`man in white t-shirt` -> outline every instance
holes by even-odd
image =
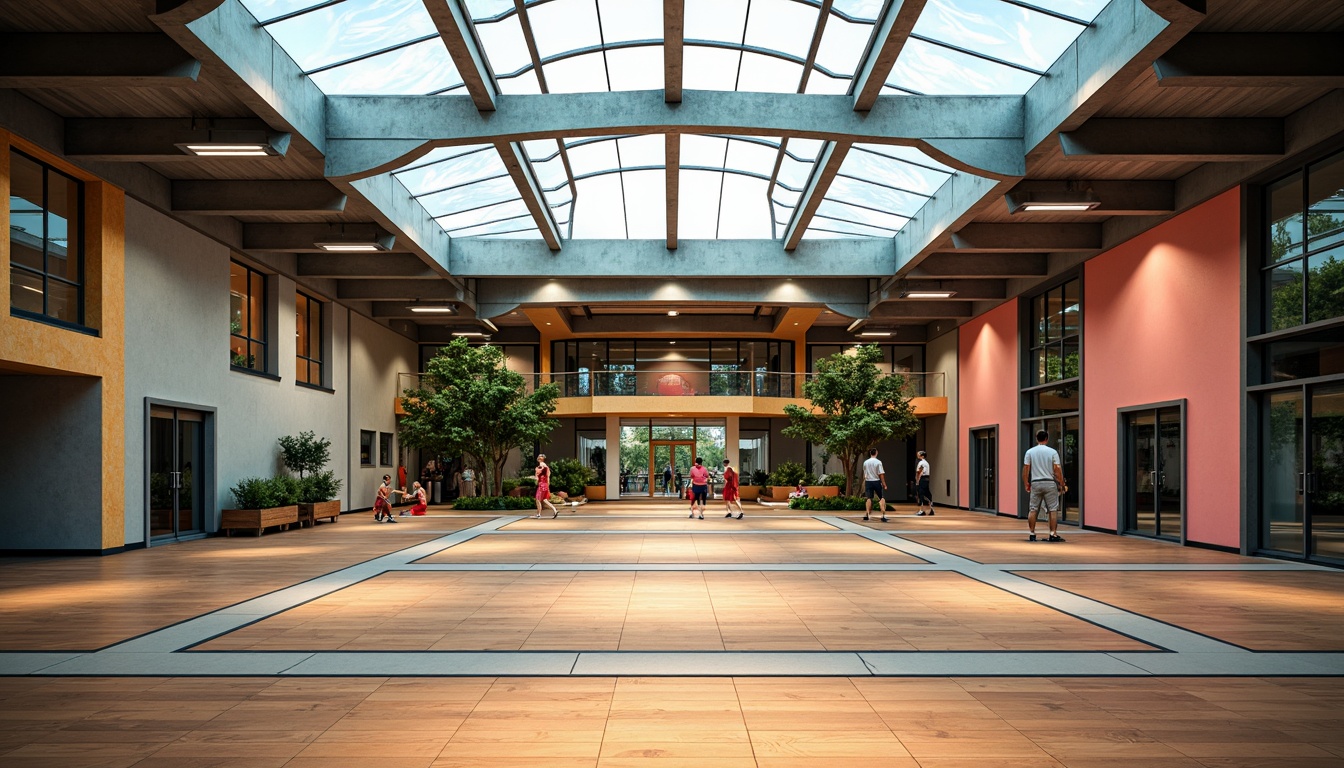
[[[1029,533],[1028,541],[1036,541],[1036,526],[1039,507],[1047,507],[1049,532],[1048,541],[1057,543],[1065,540],[1057,534],[1057,516],[1059,509],[1059,494],[1068,490],[1064,480],[1058,452],[1047,445],[1050,436],[1046,430],[1036,432],[1037,445],[1026,452],[1021,476],[1025,490],[1030,494],[1028,519]]]
[[[874,448],[869,450],[869,457],[862,465],[864,480],[864,493],[866,501],[866,509],[863,521],[869,521],[871,512],[873,497],[878,499],[882,522],[888,522],[885,510],[884,492],[886,488],[885,474],[882,462],[877,459],[878,450]]]
[[[925,451],[921,450],[916,453],[918,459],[916,468],[915,479],[916,493],[919,505],[917,516],[933,516],[934,514],[931,490],[930,466],[927,460]]]

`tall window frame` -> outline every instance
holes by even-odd
[[[242,263],[230,260],[230,369],[264,374],[268,374],[268,309],[266,275]]]
[[[1263,328],[1266,333],[1292,330],[1305,326],[1344,318],[1344,193],[1344,150],[1305,164],[1292,172],[1266,185],[1264,189],[1264,230],[1260,235],[1264,252],[1261,281],[1265,291]]]
[[[85,212],[86,186],[84,182],[31,155],[10,147],[10,179],[11,315],[88,332],[86,324],[85,289]],[[23,186],[24,164],[36,166],[26,173],[36,171],[40,176],[40,193],[35,189],[30,193],[41,198],[35,201],[14,194],[16,186]],[[58,184],[65,187],[64,218],[53,212],[53,196],[58,190]],[[32,306],[30,293],[41,294],[40,306]],[[56,308],[52,297],[59,292],[65,295]],[[63,253],[59,252],[58,242],[65,242]],[[16,299],[29,302],[16,304]]]
[[[1082,469],[1084,456],[1082,403],[1083,395],[1083,359],[1084,287],[1081,273],[1075,272],[1022,300],[1020,317],[1022,360],[1020,400],[1019,456],[1036,443],[1035,434],[1042,429],[1050,435],[1048,444],[1059,452],[1069,490],[1062,501],[1066,511],[1061,522],[1078,525],[1084,522]],[[1027,509],[1026,495],[1019,497],[1019,510]],[[1000,512],[1006,499],[999,493]]]
[[[322,317],[325,303],[301,291],[296,291],[296,370],[295,375],[297,383],[315,387],[325,387],[325,369],[323,357],[324,331]]]

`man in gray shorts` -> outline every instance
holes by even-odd
[[[1029,533],[1028,541],[1036,541],[1036,526],[1038,513],[1041,506],[1045,506],[1048,513],[1049,536],[1047,542],[1064,542],[1057,532],[1060,489],[1067,491],[1058,452],[1047,445],[1049,433],[1043,430],[1036,433],[1037,445],[1026,452],[1021,476],[1026,491],[1030,494],[1028,519]]]
[[[877,498],[882,522],[888,522],[885,510],[884,492],[886,488],[885,474],[882,462],[877,459],[878,450],[874,448],[869,450],[869,457],[862,465],[864,480],[864,494],[866,501],[865,521],[870,519],[873,499]]]

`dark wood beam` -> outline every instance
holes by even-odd
[[[202,64],[164,34],[150,33],[47,34],[46,33],[0,33],[0,88],[169,87],[195,85]]]
[[[670,133],[665,135],[666,215],[666,228],[667,248],[672,251],[678,248],[679,199],[680,134]]]
[[[1073,194],[1087,193],[1100,203],[1092,210],[1067,212],[1068,216],[1136,216],[1169,214],[1175,211],[1175,182],[1166,180],[1045,180],[1029,179],[1018,183],[1004,198],[1010,211],[1026,200],[1045,201]],[[1031,215],[1029,211],[1018,215]]]
[[[870,321],[879,321],[885,319],[962,319],[972,317],[972,303],[963,301],[894,299],[877,304],[869,315]]]
[[[682,99],[683,77],[684,4],[684,0],[664,0],[664,41],[663,48],[665,83],[665,102],[670,103],[680,103]]]
[[[344,280],[338,282],[337,297],[342,300],[393,301],[448,301],[461,299],[460,291],[446,278],[420,280],[410,279]]]
[[[247,223],[243,225],[243,250],[265,252],[308,253],[328,253],[314,244],[321,242],[377,242],[385,251],[395,248],[395,237],[380,226],[368,223],[318,224]]]
[[[540,186],[534,176],[531,164],[527,159],[520,144],[513,142],[496,142],[495,147],[539,230],[543,240],[551,251],[561,250],[561,240],[557,224],[546,202]]]
[[[796,249],[831,184],[842,165],[852,143],[845,141],[838,141],[827,144],[818,159],[808,183],[795,208],[784,236],[784,250],[789,251]]]
[[[971,222],[952,235],[953,248],[962,253],[1002,253],[1081,252],[1099,250],[1102,246],[1102,230],[1100,223],[1001,223]]]
[[[1152,64],[1160,86],[1170,87],[1265,87],[1288,88],[1344,88],[1344,33],[1205,33],[1188,35]]]
[[[1091,160],[1105,159],[1156,162],[1234,162],[1279,157],[1285,152],[1284,120],[1275,118],[1093,118],[1075,130],[1059,133],[1065,158]]]
[[[109,162],[175,162],[200,161],[200,157],[184,151],[181,144],[233,143],[265,144],[275,152],[275,157],[283,157],[289,147],[291,134],[272,130],[265,122],[255,118],[199,119],[183,118],[72,118],[65,120],[65,154],[70,157]],[[275,158],[246,158],[246,162],[267,161]]]
[[[173,212],[200,215],[230,216],[303,215],[328,216],[344,212],[348,197],[323,180],[176,180],[171,182],[171,203]]]
[[[999,278],[1040,277],[1048,275],[1048,256],[1043,253],[931,253],[904,276],[913,279]]]
[[[872,109],[893,66],[926,4],[926,0],[891,0],[882,18],[878,20],[872,44],[859,69],[853,84],[854,110],[867,111]]]
[[[484,112],[495,111],[498,93],[485,56],[475,35],[469,12],[460,0],[422,0],[440,35],[445,46],[477,109]]]
[[[298,273],[299,277],[318,278],[363,278],[372,279],[413,278],[422,279],[441,276],[426,265],[419,257],[412,254],[391,253],[379,254],[353,254],[301,253],[297,255]]]

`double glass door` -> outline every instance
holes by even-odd
[[[1261,522],[1261,544],[1263,548],[1313,558],[1344,561],[1344,384],[1333,383],[1271,393],[1267,398],[1264,422]]]
[[[1123,507],[1123,528],[1126,533],[1177,540],[1182,538],[1184,513],[1183,473],[1184,461],[1182,408],[1177,405],[1124,411],[1122,415],[1124,426],[1124,449],[1120,484]]]
[[[684,489],[690,484],[690,469],[696,457],[696,445],[694,441],[677,441],[651,440],[650,445],[650,466],[649,477],[653,479],[650,483],[650,495],[678,496],[684,494]]]
[[[1060,521],[1080,525],[1082,516],[1080,505],[1081,495],[1080,471],[1081,449],[1081,438],[1080,419],[1077,415],[1039,419],[1026,422],[1027,432],[1022,443],[1028,447],[1036,445],[1035,435],[1043,429],[1049,436],[1047,444],[1059,453],[1062,472],[1069,489],[1061,498]],[[1028,504],[1027,494],[1023,493],[1021,499],[1020,516],[1025,517]]]
[[[981,510],[997,510],[996,479],[997,451],[997,428],[991,427],[971,431],[971,508]]]
[[[151,539],[170,539],[204,532],[205,414],[197,411],[156,406],[151,408],[149,435],[149,525]]]

